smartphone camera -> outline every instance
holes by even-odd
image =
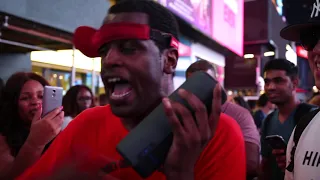
[[[52,90],[52,97],[55,97],[56,95],[56,90]]]

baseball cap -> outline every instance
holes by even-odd
[[[113,41],[133,39],[142,40],[152,40],[156,41],[158,45],[164,48],[174,48],[178,50],[179,46],[178,36],[178,25],[174,16],[170,11],[155,1],[145,0],[123,0],[110,7],[107,15],[101,27],[97,29],[87,26],[80,26],[74,31],[73,43],[76,49],[80,50],[86,56],[91,58],[100,57],[99,51],[102,46]],[[138,22],[133,18],[128,18],[128,19],[119,21],[116,15],[122,13],[130,13],[135,14],[140,17]]]
[[[320,28],[320,0],[315,0],[315,2],[313,4],[312,12],[311,12],[309,20],[305,23],[296,24],[290,25],[282,29],[280,33],[280,36],[285,39],[290,41],[301,42],[302,39],[307,39],[304,37],[302,37],[304,32],[305,33],[309,34],[309,36],[308,38],[312,38],[311,36],[316,35],[311,32],[315,30],[314,29]],[[313,37],[316,41],[319,39],[314,38]]]

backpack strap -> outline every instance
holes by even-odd
[[[293,172],[294,166],[294,157],[297,146],[300,138],[304,130],[308,125],[314,117],[320,110],[320,109],[315,106],[305,104],[309,106],[309,110],[308,112],[307,109],[308,109],[305,105],[299,107],[303,107],[304,106],[304,114],[302,108],[300,109],[302,110],[297,109],[295,116],[296,120],[297,119],[299,118],[298,122],[296,126],[293,138],[294,145],[292,148],[290,155],[290,163],[286,169],[290,172]]]
[[[297,125],[302,117],[308,113],[314,110],[318,109],[318,107],[316,106],[304,103],[301,103],[297,106],[296,111],[294,115],[294,119],[296,124]]]

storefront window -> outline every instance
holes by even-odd
[[[98,75],[97,80],[97,86],[96,90],[97,94],[104,94],[105,92],[104,84],[103,83],[100,75]]]
[[[71,71],[67,71],[61,70],[42,67],[36,66],[32,66],[32,72],[36,73],[42,76],[48,81],[51,86],[55,86],[62,87],[64,90],[64,95],[71,86]],[[92,73],[90,72],[84,73],[86,72],[77,72],[75,78],[75,85],[85,85],[89,87],[89,88],[93,90],[93,93],[97,95],[102,94],[105,92],[103,84],[101,80],[100,75],[98,72],[94,75],[97,76],[93,79],[92,77]],[[93,86],[93,80],[95,80],[94,87]]]
[[[46,79],[49,81],[50,85],[55,86],[62,87],[64,89],[64,93],[70,88],[71,74],[71,73],[66,71],[54,70],[46,69],[47,72],[45,74]]]
[[[45,68],[34,66],[32,66],[32,72],[33,72],[41,76],[43,76],[43,69]]]

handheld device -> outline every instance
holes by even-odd
[[[143,179],[149,176],[163,164],[173,140],[172,130],[168,120],[165,114],[163,104],[161,103],[138,125],[132,130],[129,133],[117,146],[117,150],[122,156]],[[178,90],[182,88],[192,93],[200,99],[203,102],[207,109],[208,114],[210,114],[211,110],[213,95],[213,91],[218,82],[205,72],[196,72],[189,78],[175,91],[169,96],[169,99],[180,103],[186,107],[194,114],[192,109],[187,102],[178,95]],[[224,91],[222,91],[222,104],[226,101],[227,97]]]
[[[266,141],[270,146],[273,149],[286,149],[287,145],[287,144],[283,138],[282,136],[276,135],[269,135],[271,136],[266,136],[265,141],[266,139]]]
[[[48,113],[61,106],[62,106],[63,90],[64,89],[60,87],[50,86],[45,86],[44,89],[43,101],[42,108],[42,117],[43,117],[48,114]]]

